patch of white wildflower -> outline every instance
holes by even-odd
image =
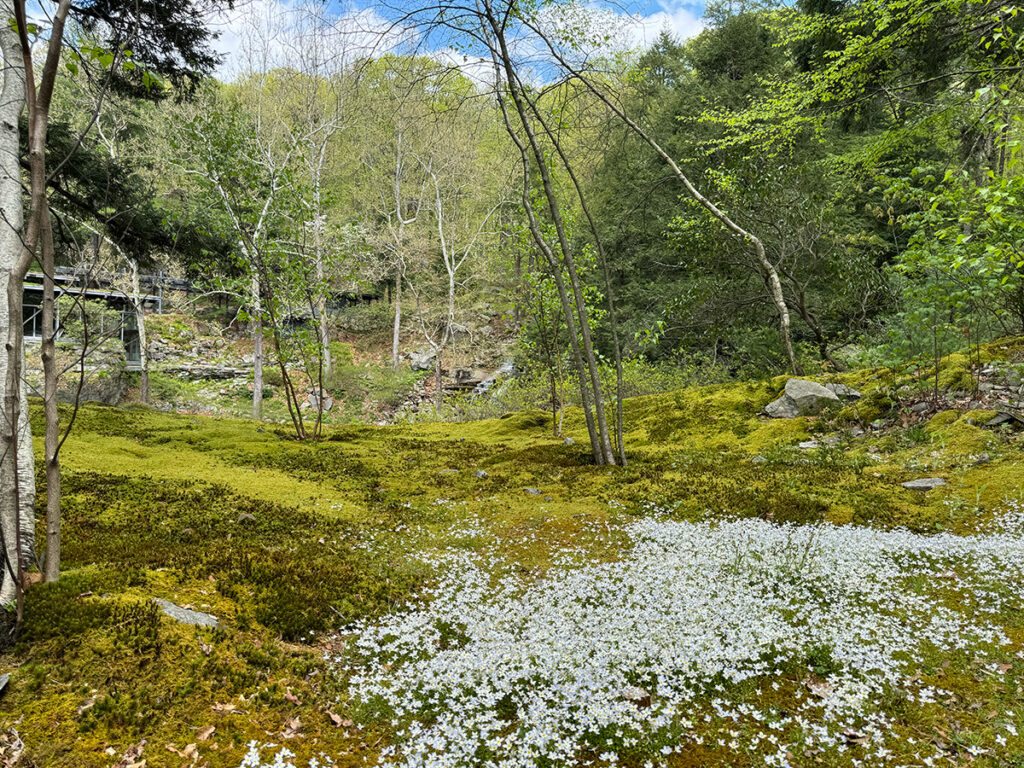
[[[1024,541],[1019,532],[963,537],[828,526],[781,526],[750,520],[712,524],[644,520],[628,527],[633,547],[619,562],[583,564],[567,553],[564,565],[532,584],[507,573],[496,579],[477,554],[455,550],[433,559],[441,575],[427,602],[379,623],[354,627],[359,665],[350,681],[352,697],[391,716],[399,735],[381,761],[416,768],[487,764],[501,767],[572,764],[586,758],[614,765],[623,754],[649,754],[653,765],[700,743],[758,756],[765,765],[801,764],[801,756],[823,751],[846,752],[851,765],[895,765],[880,696],[894,693],[922,705],[945,697],[912,674],[928,651],[966,652],[983,661],[1008,641],[995,620],[999,611],[1024,600]],[[799,686],[810,657],[827,661],[822,677]],[[939,757],[936,746],[921,741],[913,764],[927,764]],[[739,701],[731,692],[744,684],[765,692]],[[780,687],[788,691],[784,708],[777,703]]]

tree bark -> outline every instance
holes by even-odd
[[[251,294],[250,298],[252,315],[250,321],[253,344],[254,385],[252,415],[254,420],[262,420],[264,347],[262,313],[262,305],[260,293],[260,285],[258,276],[254,273],[251,278],[250,290]]]
[[[27,264],[21,265],[23,217],[19,122],[25,103],[25,72],[17,33],[5,22],[0,27],[0,48],[3,58],[3,85],[0,91],[0,282],[0,330],[5,340],[6,354],[0,357],[0,378],[3,382],[4,395],[0,405],[0,430],[2,434],[2,449],[0,453],[0,529],[3,562],[0,568],[0,607],[10,606],[20,595],[20,569],[31,558],[34,529],[33,511],[35,490],[33,453],[27,411],[26,389],[21,375],[24,364],[22,302],[24,273]],[[0,0],[0,18],[9,19],[15,17],[14,0]]]
[[[46,550],[44,566],[44,581],[53,582],[59,580],[60,564],[60,537],[61,517],[60,498],[61,478],[59,458],[60,436],[60,426],[57,396],[58,373],[56,368],[55,349],[56,321],[54,302],[55,287],[53,278],[55,266],[51,216],[48,205],[44,205],[42,216],[41,245],[44,288],[42,310],[43,327],[41,353],[44,377],[44,412],[45,416],[44,461],[46,484]]]
[[[394,371],[398,372],[400,364],[400,337],[402,310],[402,269],[400,263],[395,279],[394,302],[394,319],[392,341],[392,366]]]
[[[138,263],[133,259],[129,259],[132,279],[132,297],[136,327],[139,339],[140,355],[140,398],[142,403],[148,404],[150,399],[149,372],[148,341],[145,324],[145,311],[142,298]]]

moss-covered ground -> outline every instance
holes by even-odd
[[[1024,497],[1024,443],[1019,432],[982,427],[986,413],[941,409],[921,415],[888,411],[893,383],[881,372],[856,372],[841,378],[866,392],[861,404],[829,416],[771,421],[758,413],[779,391],[785,379],[715,386],[629,400],[625,414],[630,461],[628,468],[591,467],[581,415],[570,412],[565,425],[573,445],[551,435],[551,415],[533,411],[470,424],[332,427],[318,444],[297,443],[285,428],[246,421],[170,415],[139,408],[84,407],[63,452],[63,575],[59,583],[29,588],[24,628],[17,646],[0,663],[12,679],[0,702],[0,728],[9,742],[14,731],[26,746],[18,766],[63,768],[144,764],[149,768],[189,765],[235,766],[249,741],[284,744],[302,757],[328,753],[338,765],[362,764],[390,741],[387,723],[368,724],[347,702],[343,678],[325,674],[322,659],[337,641],[329,630],[406,604],[430,577],[408,553],[437,547],[480,546],[472,535],[453,542],[448,533],[469,517],[526,573],[541,574],[563,546],[590,546],[593,556],[616,558],[621,541],[615,530],[655,504],[686,520],[746,517],[970,533],[1007,501]],[[971,746],[999,712],[1024,717],[1023,661],[1006,676],[992,676],[956,658],[936,658],[934,668],[920,670],[954,692],[953,701],[891,713],[909,736]],[[151,598],[162,598],[219,616],[219,629],[201,629],[176,623],[159,612]],[[708,748],[679,765],[748,765],[738,753]],[[948,485],[926,493],[903,489],[900,482],[922,476],[942,476]],[[1024,649],[1024,613],[1002,617],[1018,653]],[[1006,760],[980,756],[975,765],[1024,765],[1024,743]],[[799,449],[797,443],[828,434],[836,438],[818,449]],[[968,764],[967,753],[953,749],[950,764]],[[889,416],[885,427],[868,427],[880,415]],[[809,671],[794,670],[795,686]]]

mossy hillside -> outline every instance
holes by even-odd
[[[330,428],[319,444],[296,443],[283,427],[97,406],[84,406],[64,452],[65,575],[58,584],[29,590],[24,636],[4,671],[13,671],[0,728],[14,723],[28,746],[28,766],[104,766],[145,737],[147,766],[180,765],[179,751],[193,741],[209,766],[236,766],[247,740],[281,743],[296,715],[303,725],[287,745],[304,757],[323,750],[342,765],[370,760],[388,739],[388,725],[334,726],[328,713],[359,721],[346,703],[344,684],[321,674],[322,630],[393,609],[413,598],[426,577],[407,554],[436,547],[490,547],[522,573],[542,574],[563,547],[586,547],[594,557],[616,558],[625,539],[614,534],[623,523],[652,511],[686,519],[752,516],[778,521],[813,520],[969,532],[1020,491],[1022,450],[1019,434],[982,428],[982,414],[951,411],[854,437],[841,418],[766,420],[758,412],[785,385],[784,380],[693,389],[626,401],[628,468],[591,467],[582,415],[570,410],[565,425],[573,446],[551,435],[551,415],[534,411],[479,423]],[[222,628],[208,631],[176,624],[151,609],[156,596],[220,616]],[[964,708],[988,698],[1012,706],[1008,693],[957,672]],[[927,494],[901,489],[899,482],[926,474],[944,476],[950,485]],[[950,716],[946,711],[908,714],[906,722],[921,731]],[[795,443],[828,434],[841,437],[839,445],[801,451]],[[975,708],[956,715],[969,728],[985,728]],[[211,739],[196,741],[201,728],[218,727]],[[707,764],[731,764],[717,749]]]

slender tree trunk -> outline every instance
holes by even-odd
[[[443,405],[443,400],[444,396],[442,375],[443,377],[442,357],[443,345],[435,346],[435,357],[435,403],[438,415]]]
[[[33,453],[27,413],[27,398],[21,372],[24,364],[22,305],[24,271],[18,267],[22,252],[23,203],[20,158],[19,120],[25,104],[25,75],[17,33],[5,22],[0,28],[0,47],[3,57],[3,85],[0,91],[0,284],[0,330],[5,340],[5,354],[0,357],[0,380],[4,385],[3,398],[0,402],[0,431],[3,437],[0,452],[0,534],[2,547],[0,569],[0,609],[20,599],[20,569],[30,558],[34,531],[33,516],[35,480]],[[0,18],[9,19],[15,16],[13,0],[0,0]]]
[[[489,6],[485,5],[487,14],[486,23],[495,73],[500,83],[501,68],[505,71],[505,80],[511,97],[530,144],[530,150],[519,136],[511,122],[504,100],[499,98],[499,104],[507,131],[520,151],[524,167],[523,203],[532,237],[546,259],[552,272],[566,319],[575,366],[578,373],[582,403],[595,462],[599,464],[614,463],[605,423],[603,434],[595,422],[592,401],[595,394],[600,400],[600,389],[593,390],[587,375],[589,360],[585,362],[575,321],[573,304],[570,300],[561,273],[561,264],[544,238],[533,210],[529,192],[530,165],[529,154],[531,148],[541,174],[545,192],[553,217],[561,224],[557,200],[547,172],[546,160],[529,125],[529,119],[515,80],[515,75],[503,36],[502,27],[491,14]],[[564,257],[569,254],[566,242],[562,247]],[[560,244],[564,242],[564,230],[559,230]],[[575,280],[574,269],[569,267],[570,278]],[[599,412],[603,417],[603,405]]]
[[[250,322],[253,344],[254,385],[252,415],[254,420],[262,420],[264,345],[262,315],[262,307],[259,278],[254,274],[251,279],[250,296],[252,315]]]
[[[129,265],[131,270],[132,288],[132,298],[134,306],[134,316],[139,340],[140,356],[140,398],[142,403],[148,404],[150,400],[149,371],[148,340],[145,324],[145,311],[142,297],[138,264],[134,259],[129,259]]]
[[[623,423],[623,369],[621,349],[617,324],[617,313],[611,276],[602,241],[596,222],[592,216],[584,192],[571,163],[556,135],[551,131],[535,104],[531,101],[530,105],[535,115],[549,137],[569,176],[577,193],[581,208],[589,224],[599,259],[599,265],[604,277],[610,324],[612,335],[616,375],[616,418],[615,441],[620,464],[625,467],[627,463],[624,440]]]
[[[42,321],[43,325],[41,352],[44,377],[44,412],[45,416],[44,461],[46,485],[46,550],[44,569],[44,581],[53,582],[59,580],[60,560],[60,534],[61,518],[60,497],[61,479],[59,458],[60,426],[57,399],[58,378],[55,355],[56,318],[55,314],[54,255],[51,218],[49,208],[45,206],[43,212],[41,238],[43,285]]]
[[[392,367],[395,372],[399,371],[400,361],[400,336],[402,312],[402,284],[403,278],[401,264],[395,278],[394,301],[394,318],[392,340]]]

